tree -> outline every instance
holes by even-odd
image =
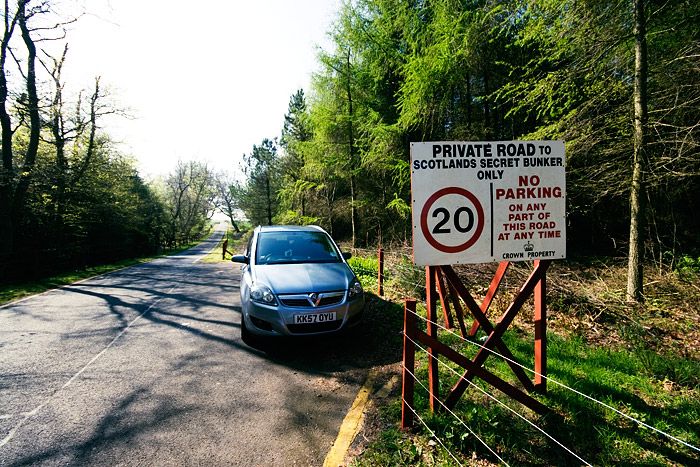
[[[215,199],[215,204],[219,211],[228,217],[235,232],[241,232],[236,221],[237,211],[239,210],[238,203],[236,196],[235,182],[228,177],[225,173],[220,173],[215,176],[215,182],[217,195]]]
[[[16,234],[23,215],[24,202],[38,151],[41,123],[39,113],[39,100],[36,79],[36,61],[37,51],[28,22],[35,15],[48,12],[48,6],[44,3],[30,8],[30,0],[19,0],[16,10],[11,10],[7,0],[4,5],[4,32],[0,52],[0,123],[2,127],[2,143],[3,165],[0,180],[0,253],[7,254],[13,251]],[[8,102],[9,91],[6,70],[8,53],[11,53],[10,42],[16,27],[20,29],[22,40],[27,52],[25,69],[20,71],[25,80],[25,91],[17,102],[28,118],[29,132],[28,142],[20,167],[15,167],[15,157],[12,139],[16,129],[12,127],[12,119],[9,113]]]
[[[62,72],[69,48],[62,44],[62,51],[56,59],[38,47],[48,41],[62,41],[65,37],[65,26],[75,19],[64,20],[53,11],[49,0],[18,0],[12,9],[9,1],[4,1],[2,40],[0,44],[0,125],[2,132],[0,182],[0,280],[33,277],[77,266],[156,252],[162,244],[164,216],[163,204],[138,175],[132,160],[125,158],[114,149],[109,136],[100,129],[100,117],[118,111],[107,102],[100,78],[95,79],[93,91],[79,95],[74,105],[64,91]],[[46,80],[41,71],[46,71],[51,89],[39,88]]]
[[[697,77],[700,70],[700,8],[696,2],[672,0],[656,5],[646,16],[647,65],[646,118],[635,112],[635,64],[632,1],[603,2],[599,1],[522,0],[518,2],[437,0],[429,2],[408,2],[401,0],[357,0],[344,3],[331,32],[333,47],[319,54],[320,66],[302,112],[300,94],[292,97],[282,135],[280,198],[287,215],[277,218],[299,222],[316,218],[338,237],[353,237],[355,243],[379,238],[406,239],[410,230],[410,187],[409,142],[422,140],[563,139],[567,145],[567,195],[570,251],[574,254],[628,254],[654,258],[661,262],[681,251],[699,249],[696,232],[700,227],[700,218],[693,213],[700,208],[700,81]],[[302,122],[310,139],[296,140],[291,129]],[[641,144],[635,143],[635,121],[645,120]],[[639,153],[640,171],[631,170],[630,158]],[[639,217],[635,228],[629,216],[637,202]],[[637,200],[629,204],[638,183]]]
[[[283,154],[280,160],[280,171],[282,175],[282,185],[280,196],[283,202],[282,211],[293,211],[292,220],[296,218],[303,220],[306,216],[306,201],[308,196],[306,192],[313,184],[304,173],[305,159],[304,151],[309,149],[304,146],[313,138],[313,131],[309,118],[305,96],[303,90],[299,89],[296,93],[291,96],[288,107],[288,111],[284,118],[284,123],[279,144],[283,150]]]
[[[101,140],[97,138],[98,120],[107,115],[121,112],[105,102],[107,95],[100,85],[101,77],[94,78],[94,91],[89,95],[87,110],[83,107],[83,90],[79,94],[74,109],[68,116],[65,108],[64,83],[62,79],[62,72],[68,50],[68,44],[65,44],[61,57],[57,59],[44,52],[52,64],[41,63],[51,78],[53,86],[53,96],[47,108],[47,114],[44,118],[44,123],[52,137],[44,140],[55,147],[55,193],[53,197],[56,229],[55,239],[57,243],[63,242],[63,219],[66,213],[67,192],[80,181],[87,171]],[[68,147],[72,142],[72,148]]]
[[[278,214],[279,203],[278,198],[280,186],[279,165],[276,142],[266,138],[258,145],[254,145],[250,154],[243,156],[244,164],[243,170],[247,178],[246,182],[239,194],[239,206],[246,214],[249,220],[255,224],[261,224],[272,225],[274,217]]]
[[[642,201],[644,186],[644,179],[646,151],[645,145],[647,118],[647,60],[646,21],[644,5],[644,0],[633,0],[635,57],[634,90],[633,96],[634,102],[634,126],[633,149],[632,183],[630,193],[630,229],[628,263],[627,295],[629,300],[638,302],[643,300],[643,245],[640,231],[644,219]]]
[[[214,175],[207,164],[194,161],[185,162],[179,161],[174,170],[167,178],[165,182],[165,202],[169,228],[167,242],[172,245],[184,244],[197,238],[204,231],[209,215],[214,209],[214,200],[216,196],[216,187]]]
[[[2,168],[0,172],[0,254],[10,254],[16,249],[15,242],[25,216],[25,205],[37,158],[43,122],[40,113],[41,105],[37,82],[37,41],[55,40],[65,34],[64,26],[74,20],[56,22],[49,26],[40,25],[33,27],[29,22],[53,15],[48,0],[34,2],[30,0],[18,0],[16,9],[11,9],[7,0],[4,4],[3,14],[4,26],[2,41],[0,45],[0,125],[2,129]],[[9,101],[10,91],[7,76],[7,62],[8,54],[12,56],[17,66],[17,70],[24,81],[24,89],[13,103]],[[18,27],[22,43],[26,51],[26,59],[21,60],[14,51],[10,43]],[[21,128],[26,128],[26,144],[21,147],[21,158],[15,149],[14,134]],[[13,128],[11,111],[13,106],[19,121]],[[53,37],[50,33],[57,33],[57,37]]]
[[[19,10],[15,12],[10,9],[6,0],[3,13],[4,27],[2,41],[0,45],[0,123],[2,134],[2,168],[0,174],[0,255],[5,256],[13,251],[14,229],[12,210],[15,183],[14,158],[12,139],[14,132],[12,125],[12,119],[9,112],[9,91],[6,66],[9,50],[9,45],[19,18]]]

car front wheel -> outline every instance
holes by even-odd
[[[251,333],[246,324],[245,317],[241,314],[241,338],[245,344],[251,347],[257,348],[261,348],[261,337]]]

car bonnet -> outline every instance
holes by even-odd
[[[347,289],[352,278],[353,274],[344,262],[335,263],[316,263],[259,265],[254,266],[254,281],[266,284],[277,294],[291,294],[335,291]]]

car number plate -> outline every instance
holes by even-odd
[[[328,322],[336,320],[336,312],[326,312],[324,313],[300,314],[294,315],[294,324],[308,324]]]

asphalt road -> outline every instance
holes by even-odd
[[[216,232],[209,240],[187,252],[107,274],[0,307],[0,465],[305,465],[321,465],[359,388],[373,362],[363,358],[367,345],[357,333],[332,338],[283,341],[263,351],[247,346],[240,338],[239,267],[229,262],[207,263],[198,260],[217,243],[222,232]]]

